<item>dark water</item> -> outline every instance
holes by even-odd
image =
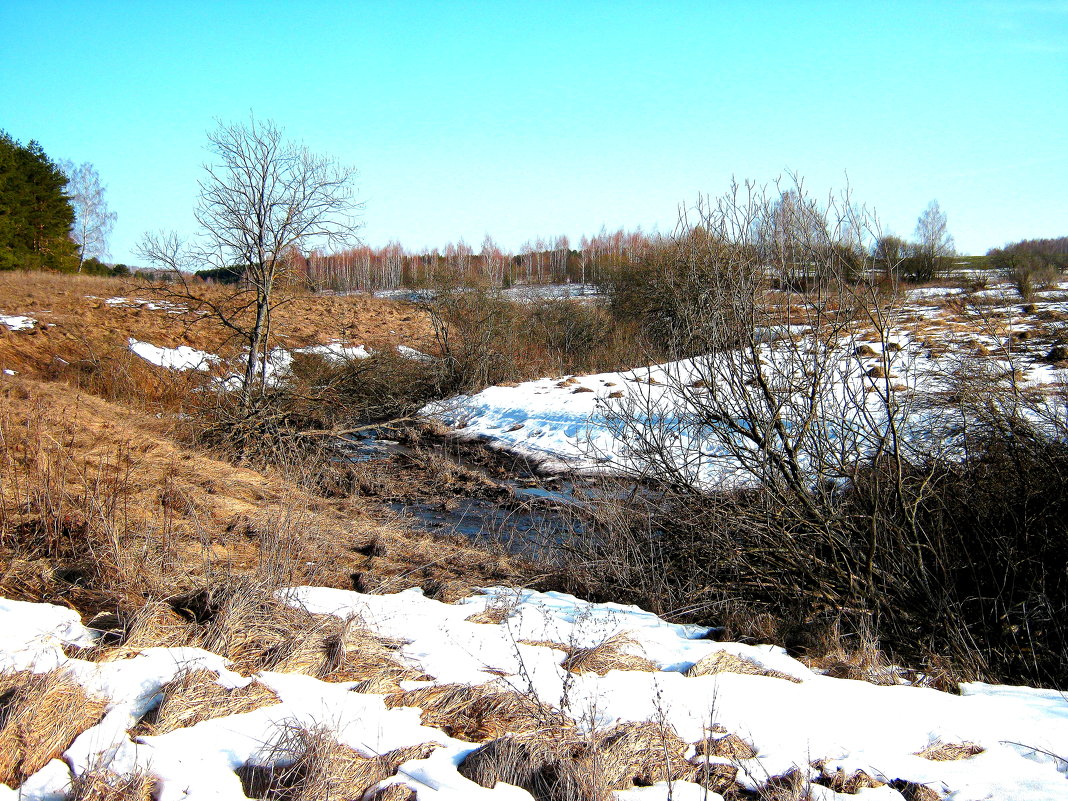
[[[467,469],[481,473],[504,491],[494,498],[471,497],[454,495],[428,502],[418,500],[389,502],[389,507],[415,527],[437,534],[456,534],[475,540],[490,541],[513,551],[529,553],[549,542],[560,542],[582,527],[581,515],[586,501],[581,497],[586,490],[583,483],[570,478],[537,476],[533,469],[517,460],[502,477],[499,467],[492,476],[473,460],[466,458],[461,450],[435,445],[432,451]],[[347,457],[360,462],[385,461],[396,455],[415,455],[415,449],[391,439],[378,437],[373,430],[353,440]]]

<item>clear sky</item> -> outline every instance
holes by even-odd
[[[787,170],[799,172],[816,191],[850,184],[855,197],[876,209],[886,228],[907,238],[928,201],[938,199],[962,253],[980,253],[1014,239],[1068,234],[1068,2],[586,2],[269,2],[164,2],[0,0],[0,126],[21,142],[37,139],[51,157],[95,164],[118,218],[111,246],[113,260],[138,264],[134,248],[146,230],[190,231],[207,130],[219,119],[272,118],[292,137],[358,168],[365,242],[380,246],[393,238],[414,249],[463,239],[477,248],[487,232],[510,249],[538,236],[595,234],[602,226],[671,230],[680,204],[725,190],[731,176],[767,181]]]

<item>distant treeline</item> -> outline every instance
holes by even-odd
[[[399,288],[415,288],[452,282],[506,287],[514,283],[540,284],[551,283],[598,283],[604,279],[606,271],[645,252],[654,240],[641,232],[618,231],[582,238],[575,249],[565,235],[549,240],[539,239],[524,245],[518,253],[507,252],[487,237],[478,253],[463,241],[438,249],[413,252],[394,242],[379,248],[364,246],[329,254],[318,252],[298,258],[298,268],[316,289],[338,291],[359,290],[370,291]]]
[[[988,256],[990,266],[1013,280],[1024,297],[1029,298],[1037,286],[1055,282],[1068,271],[1068,237],[1023,240],[990,250]]]

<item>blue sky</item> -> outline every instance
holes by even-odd
[[[595,234],[602,226],[671,230],[680,204],[724,191],[732,176],[766,182],[791,169],[820,192],[850,183],[854,196],[876,210],[886,229],[908,237],[929,200],[939,200],[961,252],[977,253],[1019,238],[1068,235],[1068,2],[766,2],[320,2],[61,2],[6,0],[0,4],[0,126],[21,142],[36,138],[53,158],[95,164],[118,216],[111,249],[114,260],[136,263],[135,246],[146,230],[190,231],[207,130],[219,119],[272,118],[293,137],[358,168],[365,241],[378,246],[394,238],[413,249],[463,239],[477,248],[487,232],[509,249],[538,236]]]

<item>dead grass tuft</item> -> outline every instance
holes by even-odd
[[[156,787],[156,780],[150,774],[140,771],[130,774],[116,774],[102,764],[97,764],[73,778],[67,801],[152,801]]]
[[[937,740],[916,755],[932,761],[953,761],[966,759],[984,752],[985,748],[973,743],[943,743]]]
[[[492,789],[499,781],[525,789],[539,801],[602,801],[604,794],[590,775],[583,776],[576,768],[575,756],[582,748],[577,740],[548,736],[526,737],[507,736],[495,739],[468,755],[457,769],[460,774],[483,787]]]
[[[700,660],[683,673],[690,678],[726,672],[740,674],[762,676],[783,679],[796,683],[800,683],[800,679],[785,673],[766,668],[750,660],[725,651],[718,651]]]
[[[485,742],[508,734],[533,735],[548,731],[559,737],[574,729],[574,724],[558,711],[542,704],[525,694],[488,684],[472,686],[457,683],[421,688],[388,696],[385,702],[388,707],[410,706],[422,708],[421,719],[424,725],[440,728],[453,737],[471,742]]]
[[[756,758],[758,752],[755,748],[736,734],[731,733],[718,737],[710,736],[696,744],[696,752],[698,756],[710,756],[724,758],[734,761]]]
[[[935,790],[925,785],[901,780],[897,780],[890,785],[904,797],[905,801],[943,801],[943,796]]]
[[[622,633],[611,636],[594,646],[587,648],[572,648],[567,658],[561,664],[566,670],[577,674],[594,673],[601,676],[613,670],[622,670],[656,672],[659,667],[644,657],[623,650],[636,644],[632,638]]]
[[[153,736],[192,726],[203,721],[235,714],[244,714],[269,705],[281,702],[274,692],[258,681],[253,681],[244,687],[228,688],[218,683],[218,673],[202,668],[183,672],[161,688],[161,702],[142,724],[144,734]]]
[[[121,648],[106,652],[109,658],[118,657],[150,647],[183,647],[191,644],[195,636],[195,629],[171,605],[161,601],[147,603],[132,614],[125,628],[125,636]]]
[[[366,801],[416,801],[417,797],[415,791],[405,784],[399,783],[394,783],[381,788],[374,789],[366,797]]]
[[[782,775],[770,778],[759,790],[758,798],[762,801],[807,801],[811,798],[810,783],[796,768]]]
[[[353,619],[346,621],[331,615],[315,615],[282,602],[275,595],[278,584],[262,577],[247,576],[228,578],[171,599],[170,604],[195,627],[195,641],[208,650],[225,656],[233,662],[236,669],[248,675],[263,670],[303,673],[326,681],[404,680],[421,678],[422,674],[397,662],[394,654],[401,644],[378,636]]]
[[[881,649],[878,641],[871,632],[867,623],[861,623],[855,636],[849,639],[843,635],[841,619],[832,622],[813,651],[818,655],[804,660],[808,666],[830,677],[863,681],[877,685],[890,686],[898,682],[892,666]]]
[[[635,786],[647,786],[663,781],[693,778],[695,767],[685,760],[687,745],[670,726],[652,722],[622,724],[597,737],[583,759],[585,770],[601,779],[608,788],[620,790]]]
[[[589,737],[580,737],[576,731],[530,733],[522,736],[509,735],[495,739],[470,754],[458,768],[461,774],[484,787],[493,788],[499,781],[525,788],[539,801],[606,801],[612,797],[612,791],[650,785],[665,780],[694,779],[698,768],[685,760],[686,744],[668,727],[652,722],[624,724]]]
[[[256,757],[256,764],[245,765],[237,771],[245,793],[249,798],[267,801],[318,801],[329,798],[359,799],[378,783],[396,774],[398,767],[405,761],[426,758],[438,744],[429,743],[395,750],[383,755],[368,757],[338,742],[326,728],[305,729],[295,726],[283,726],[279,733]]]
[[[107,706],[107,700],[89,696],[71,674],[62,670],[54,670],[47,673],[37,674],[26,671],[0,675],[0,783],[16,788],[26,779],[68,748],[76,737],[99,722]]]
[[[504,622],[508,614],[507,609],[490,606],[485,609],[474,613],[465,619],[468,622],[474,623],[496,625]]]
[[[838,793],[855,794],[864,789],[871,789],[885,786],[885,782],[879,781],[862,770],[852,773],[848,773],[841,769],[831,772],[827,771],[825,765],[819,764],[815,765],[821,772],[817,782],[829,788]]]
[[[515,608],[518,600],[518,595],[511,598],[505,595],[497,595],[488,603],[484,609],[466,618],[467,622],[490,624],[499,624],[504,622]]]

